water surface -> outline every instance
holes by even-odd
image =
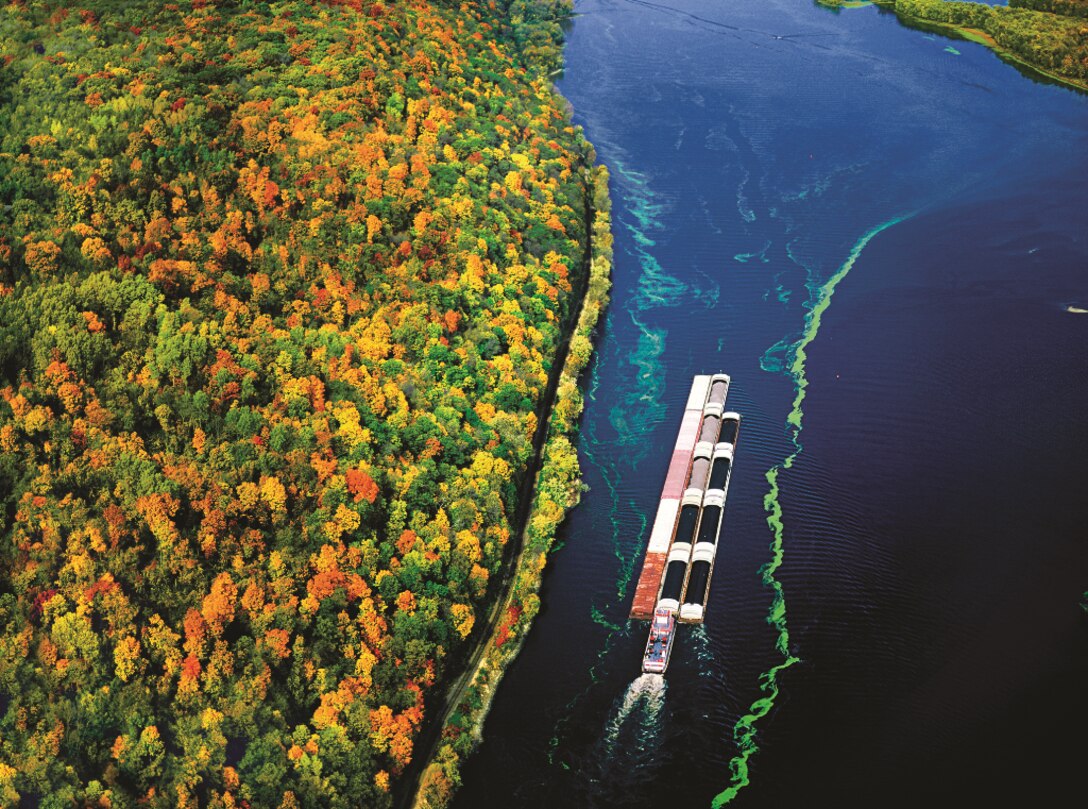
[[[542,612],[495,701],[480,752],[467,763],[457,807],[692,807],[724,802],[747,807],[802,806],[816,800],[848,806],[1055,804],[1081,791],[1080,758],[1088,716],[1088,634],[1078,604],[1088,583],[1084,458],[1088,456],[1088,316],[1068,312],[1088,300],[1088,97],[1027,78],[980,46],[911,31],[874,7],[831,13],[802,0],[580,0],[559,85],[612,173],[616,242],[615,291],[590,374],[580,450],[589,491],[566,525],[544,581]],[[692,374],[721,371],[734,377],[729,403],[744,419],[705,626],[683,629],[665,682],[638,677],[645,625],[626,621],[633,585]]]

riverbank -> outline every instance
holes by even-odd
[[[237,14],[218,3],[91,2],[76,15],[55,2],[0,7],[0,174],[0,568],[0,651],[0,694],[0,793],[7,803],[300,806],[389,808],[428,723],[485,631],[517,552],[553,399],[584,295],[592,151],[547,77],[562,60],[562,26],[570,0],[384,4],[355,2],[256,4]]]
[[[447,806],[460,783],[459,764],[482,740],[483,726],[497,688],[508,666],[515,660],[540,604],[538,593],[543,571],[559,525],[580,499],[581,480],[574,440],[583,402],[577,382],[592,356],[592,336],[602,311],[607,307],[612,257],[608,171],[602,164],[589,169],[591,173],[592,202],[587,199],[587,211],[592,210],[592,227],[587,253],[588,272],[586,290],[560,373],[555,401],[548,415],[547,436],[543,449],[543,462],[535,478],[530,509],[525,523],[510,585],[493,610],[489,631],[471,658],[465,674],[451,688],[440,723],[441,735],[428,755],[410,804],[417,809],[440,809]]]
[[[875,0],[871,3],[852,0],[815,0],[818,4],[834,10],[859,7],[872,4],[893,12],[904,25],[978,43],[990,48],[1001,58],[1027,73],[1083,91],[1088,92],[1088,46],[1082,33],[1083,19],[1028,7],[1008,7],[943,0]]]

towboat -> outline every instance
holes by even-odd
[[[667,668],[675,636],[676,620],[674,612],[667,608],[659,607],[655,609],[645,650],[642,669],[644,673],[650,673],[663,674]]]

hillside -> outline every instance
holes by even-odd
[[[60,3],[11,3],[0,9],[0,612],[0,806],[385,806],[391,783],[412,758],[427,695],[438,690],[487,602],[489,580],[499,571],[548,376],[574,307],[572,275],[582,270],[591,151],[545,78],[558,62],[558,24],[564,3],[188,2],[169,4],[101,0],[75,9]]]

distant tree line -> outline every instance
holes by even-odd
[[[1088,0],[1009,0],[1008,7],[1031,9],[1048,13],[1073,17],[1088,18]]]
[[[1084,19],[1088,4],[1083,0],[1011,0],[1010,6],[993,6],[977,3],[942,0],[882,0],[879,4],[891,7],[905,19],[976,29],[992,38],[997,47],[1027,64],[1084,86],[1088,79],[1088,25]]]

